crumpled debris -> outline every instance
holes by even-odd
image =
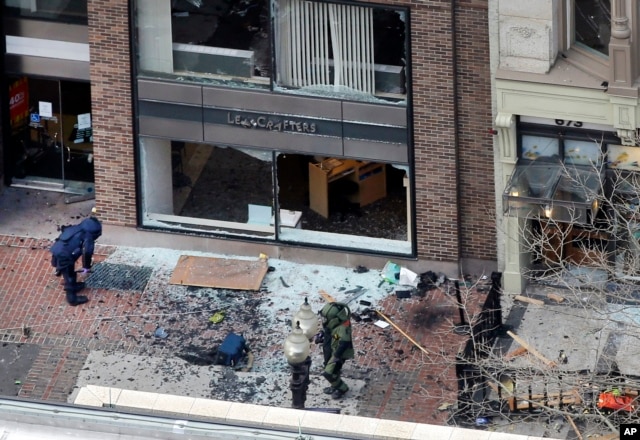
[[[409,285],[417,288],[420,278],[417,273],[415,273],[404,267],[400,268],[399,280],[399,284],[404,285]]]
[[[209,318],[209,322],[216,324],[217,324],[223,321],[225,316],[225,312],[223,311],[219,311],[215,313]]]
[[[397,284],[399,280],[401,267],[397,264],[390,261],[388,261],[385,265],[382,271],[381,275],[384,281],[388,282],[392,284]]]
[[[162,327],[158,327],[155,332],[154,335],[159,338],[164,339],[168,337],[168,333]]]

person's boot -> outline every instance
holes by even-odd
[[[88,298],[85,296],[79,295],[81,296],[77,295],[75,291],[67,291],[66,296],[67,302],[72,306],[76,306],[88,302]]]
[[[330,386],[323,389],[323,393],[326,394],[330,395],[333,394],[334,390],[335,392],[336,390],[334,387]]]
[[[83,295],[78,295],[74,304],[71,304],[74,306],[83,304],[89,301],[88,297],[87,297]]]
[[[74,286],[73,285],[73,289],[76,293],[84,289],[86,284],[84,283],[86,282],[76,282]]]
[[[67,289],[66,292],[66,298],[67,302],[71,305],[75,305],[76,299],[77,301],[77,296],[74,290],[72,289]]]
[[[343,396],[348,390],[335,389],[331,395],[332,399],[336,400],[342,398]]]

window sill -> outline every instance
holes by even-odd
[[[501,80],[521,81],[564,86],[571,86],[599,90],[604,90],[602,84],[606,79],[595,73],[591,73],[579,68],[575,62],[571,62],[566,58],[562,57],[557,60],[548,73],[544,74],[514,71],[499,68],[496,72],[496,79]]]
[[[584,72],[603,81],[607,81],[609,76],[609,59],[579,48],[572,48],[561,55],[567,62]]]

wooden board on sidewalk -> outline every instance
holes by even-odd
[[[241,260],[181,255],[168,283],[172,284],[232,289],[239,290],[259,290],[268,269],[268,264],[266,260]]]

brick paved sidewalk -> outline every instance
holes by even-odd
[[[126,354],[174,356],[176,346],[158,344],[158,340],[148,336],[156,329],[156,322],[147,317],[162,315],[168,305],[154,296],[140,291],[110,291],[94,288],[86,289],[91,301],[85,306],[69,307],[65,301],[61,280],[53,276],[48,249],[50,241],[0,235],[0,296],[3,306],[0,310],[0,338],[4,344],[13,343],[31,347],[36,354],[30,368],[5,379],[20,384],[16,395],[29,399],[65,402],[73,390],[80,370],[90,352],[96,350]],[[358,415],[378,418],[444,425],[449,413],[438,409],[443,404],[454,404],[456,399],[455,355],[467,339],[453,332],[454,323],[460,320],[454,298],[438,289],[427,292],[426,296],[401,299],[389,294],[375,306],[395,324],[425,349],[428,355],[392,327],[382,329],[369,322],[353,322],[356,359],[345,365],[345,373],[366,381],[367,385],[357,403]],[[169,333],[193,332],[193,341],[213,338],[212,331],[190,316],[167,322]],[[108,258],[116,249],[98,245],[94,261],[98,263]],[[471,310],[476,310],[485,296],[472,291],[467,300]],[[154,280],[156,288],[167,284],[168,280]],[[228,325],[234,324],[230,317]]]

